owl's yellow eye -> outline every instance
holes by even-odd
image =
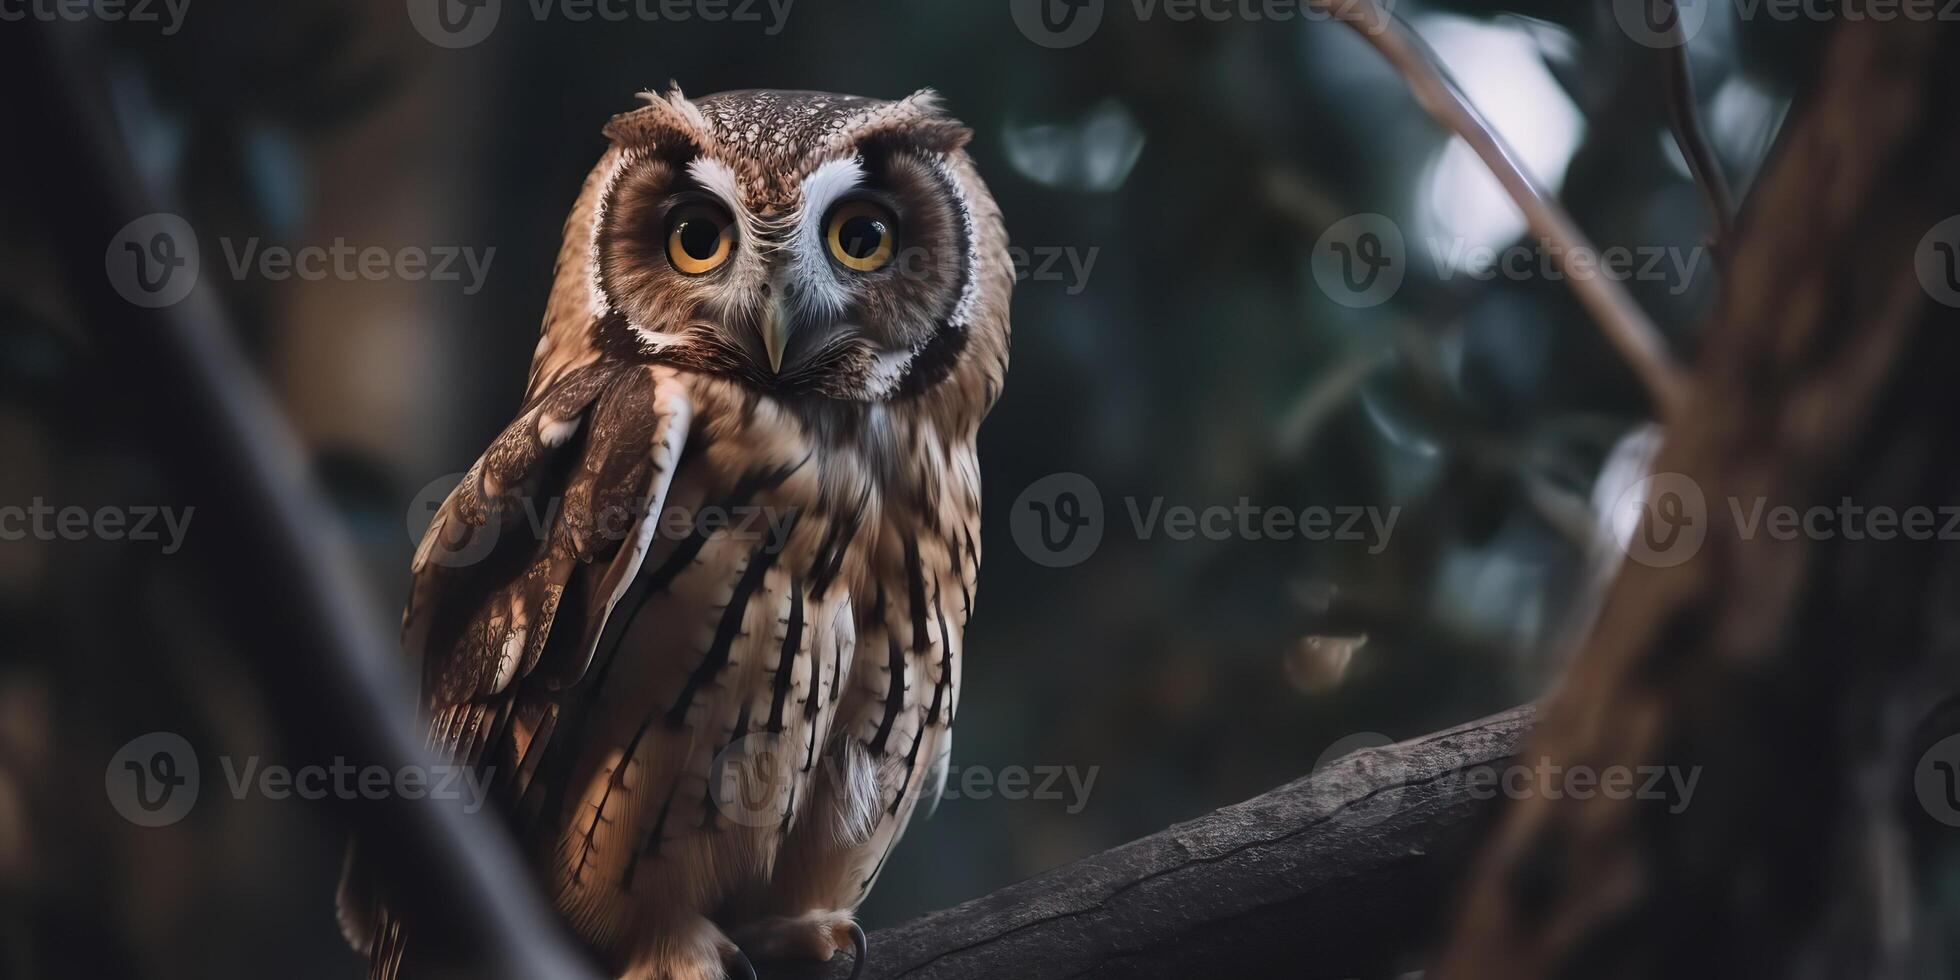
[[[734,226],[726,215],[715,208],[698,205],[677,209],[669,221],[667,252],[671,263],[679,271],[688,275],[701,275],[721,267],[732,256],[734,241]]]
[[[883,268],[892,260],[895,250],[897,223],[889,210],[870,200],[846,201],[832,212],[826,224],[826,243],[833,259],[847,268],[859,272],[871,272]]]

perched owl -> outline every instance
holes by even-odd
[[[420,660],[431,744],[440,756],[485,769],[552,902],[611,972],[623,978],[697,980],[750,971],[749,958],[826,958],[864,943],[853,917],[918,805],[941,791],[960,691],[962,632],[972,611],[980,552],[976,432],[1005,380],[1012,273],[999,211],[963,149],[971,134],[925,91],[894,102],[806,92],[744,91],[688,100],[676,89],[610,121],[608,146],[570,214],[523,406],[439,509],[416,555],[403,643]],[[352,852],[340,899],[342,924],[381,978],[413,973],[436,958],[388,908],[378,875]]]

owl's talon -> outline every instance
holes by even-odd
[[[725,967],[729,977],[733,980],[758,980],[758,974],[753,964],[745,953],[738,948],[727,955],[725,962]]]
[[[865,933],[861,926],[855,922],[849,922],[848,927],[854,948],[855,959],[849,980],[858,980],[865,966],[868,956],[868,941]]]

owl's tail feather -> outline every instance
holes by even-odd
[[[401,921],[388,908],[366,863],[358,857],[358,844],[350,844],[344,861],[343,872],[336,900],[339,923],[344,936],[355,951],[370,959],[369,980],[399,980],[404,960],[405,938]]]
[[[404,960],[405,938],[400,920],[383,908],[378,911],[374,933],[374,943],[370,956],[369,980],[398,980]]]

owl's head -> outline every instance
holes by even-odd
[[[979,320],[1003,317],[1010,272],[997,211],[963,151],[970,131],[941,112],[929,91],[894,102],[810,92],[741,90],[690,101],[675,91],[643,95],[648,105],[613,118],[604,132],[611,143],[570,222],[537,369],[554,374],[588,350],[669,363],[734,377],[766,391],[881,402],[936,384],[954,368]]]

